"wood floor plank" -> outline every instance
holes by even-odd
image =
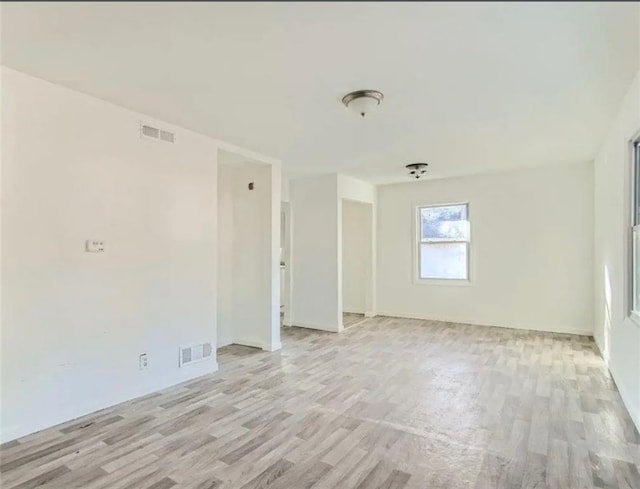
[[[12,487],[15,489],[31,489],[44,486],[54,481],[60,476],[69,472],[69,469],[63,465],[39,475],[31,479]]]
[[[83,489],[92,483],[107,475],[107,472],[103,469],[99,467],[84,467],[80,469],[72,470],[55,480],[56,484],[59,488],[69,489]]]
[[[384,462],[381,459],[359,483],[356,487],[356,489],[376,489],[380,487],[382,483],[386,481],[387,477],[386,471],[387,472]]]
[[[177,484],[176,483],[176,482],[171,479],[167,477],[165,477],[159,481],[147,487],[149,488],[146,489],[169,489]]]
[[[265,489],[272,486],[272,484],[288,470],[294,465],[284,459],[280,459],[261,473],[241,487],[241,489]]]
[[[42,449],[28,453],[21,457],[10,461],[3,461],[0,465],[0,472],[7,472],[28,463],[52,454],[60,453],[65,450],[68,450],[76,444],[78,440],[75,438],[69,438]]]
[[[378,489],[403,489],[411,478],[410,474],[394,469],[384,482],[380,485]]]
[[[640,489],[640,437],[591,338],[586,337],[441,322],[380,317],[368,319],[357,318],[358,322],[339,335],[290,327],[282,330],[283,351],[272,353],[233,344],[218,351],[219,372],[88,415],[0,446],[0,480],[3,489],[42,487],[46,489],[421,489],[428,488],[531,489]]]

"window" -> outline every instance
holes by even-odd
[[[450,204],[452,205],[422,206],[418,208],[418,279],[469,280],[469,256],[470,232],[468,214],[468,204]]]
[[[636,314],[640,314],[640,138],[632,144],[632,197],[633,204],[632,215],[632,285],[632,309]]]

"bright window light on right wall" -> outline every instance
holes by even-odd
[[[632,296],[631,302],[633,315],[637,317],[640,316],[640,137],[632,143],[632,176],[631,180],[632,184],[632,200],[633,204],[632,211],[632,254],[631,258]]]

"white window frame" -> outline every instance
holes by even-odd
[[[630,145],[631,203],[630,224],[631,236],[629,250],[629,267],[628,269],[630,274],[628,282],[630,284],[629,311],[630,317],[634,322],[640,326],[640,304],[636,306],[635,299],[637,296],[636,292],[640,286],[636,281],[636,275],[635,270],[640,264],[636,264],[636,255],[635,250],[636,246],[640,246],[640,133],[631,139]]]
[[[466,286],[473,284],[471,280],[473,275],[471,266],[473,262],[471,241],[472,229],[470,215],[471,206],[469,202],[452,202],[448,203],[432,203],[415,205],[414,214],[413,255],[413,279],[415,284],[422,285]],[[463,279],[453,278],[422,278],[420,275],[420,263],[421,245],[423,242],[421,232],[421,209],[429,208],[455,206],[459,206],[464,204],[467,208],[467,219],[469,223],[469,231],[468,240],[444,240],[440,243],[466,243],[467,251],[466,255],[467,259],[466,267],[467,277]]]

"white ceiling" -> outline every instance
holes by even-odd
[[[431,174],[438,177],[592,159],[617,106],[639,66],[639,4],[629,3],[80,3],[2,3],[2,64],[281,159],[286,173],[292,176],[338,171],[380,183],[406,179],[402,166],[412,161],[429,161]],[[363,121],[339,103],[347,91],[371,87],[383,91],[386,97],[378,112]]]

